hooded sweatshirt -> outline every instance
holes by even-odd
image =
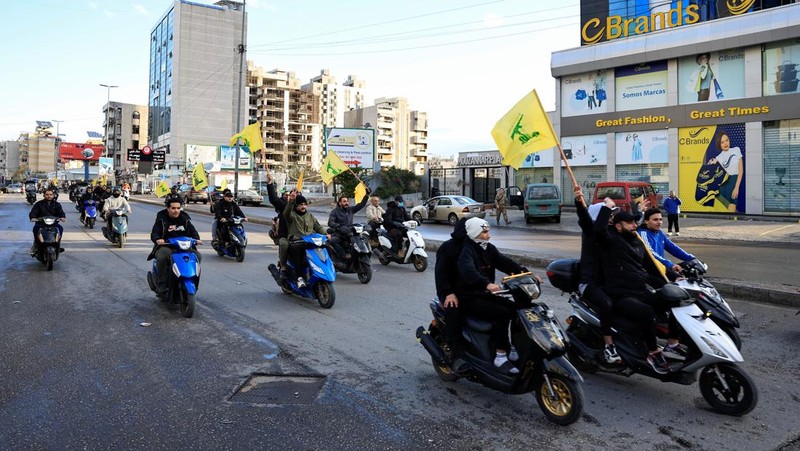
[[[455,225],[454,230],[451,234],[451,239],[441,244],[436,254],[435,279],[436,288],[438,297],[441,303],[449,295],[455,293],[458,277],[458,273],[457,262],[467,236],[465,224],[468,218],[461,218]]]

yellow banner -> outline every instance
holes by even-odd
[[[208,187],[208,181],[206,173],[204,169],[202,161],[198,161],[195,165],[193,170],[192,177],[192,184],[194,189],[198,191],[202,190]]]
[[[230,145],[234,146],[238,138],[240,138],[244,141],[244,145],[248,147],[250,152],[253,153],[261,151],[264,147],[259,121],[249,125],[230,139]]]
[[[359,184],[355,187],[355,191],[354,196],[356,203],[360,203],[362,200],[367,194],[366,190],[366,186],[362,183],[364,182],[359,182]]]
[[[335,177],[345,171],[349,170],[349,168],[334,151],[328,151],[328,154],[323,161],[320,174],[325,184],[330,184]]]
[[[155,193],[157,197],[164,197],[170,192],[170,188],[166,181],[162,180],[157,186],[155,190]]]
[[[301,170],[300,174],[299,174],[296,186],[296,190],[299,192],[303,191],[302,190],[303,184],[303,179],[304,171]]]
[[[224,178],[221,184],[221,191],[225,191],[223,190],[227,189],[228,183],[227,178]]]
[[[507,113],[497,122],[491,133],[494,140],[503,158],[502,164],[518,169],[530,154],[551,148],[558,145],[558,140],[547,116],[539,101],[538,94],[534,90],[523,98]]]

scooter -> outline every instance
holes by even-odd
[[[385,266],[392,262],[403,264],[413,263],[414,268],[419,272],[423,272],[427,269],[428,263],[424,240],[420,232],[416,230],[417,224],[414,220],[399,223],[403,236],[403,241],[398,252],[392,251],[392,241],[386,229],[381,226],[378,238],[380,247],[373,250],[378,256],[380,263]]]
[[[287,259],[287,279],[282,281],[280,277],[280,271],[275,264],[269,264],[268,269],[285,294],[295,294],[310,299],[316,299],[322,308],[330,308],[334,306],[336,293],[333,284],[337,275],[327,249],[328,241],[326,236],[314,233],[304,236],[301,241],[291,243],[290,246],[304,245],[307,267],[305,274],[298,274],[291,259]],[[299,287],[296,279],[302,275],[306,281],[305,286]]]
[[[468,370],[456,373],[452,367],[452,357],[445,330],[447,318],[440,302],[435,298],[430,306],[434,318],[427,330],[420,326],[416,332],[416,337],[431,356],[435,372],[444,382],[455,382],[460,376],[507,394],[521,394],[536,392],[537,403],[548,420],[560,425],[567,425],[575,422],[582,416],[584,397],[581,384],[584,380],[566,357],[569,341],[560,323],[546,304],[534,301],[540,296],[540,285],[529,272],[502,278],[502,290],[495,293],[499,302],[513,303],[516,308],[516,315],[512,321],[512,341],[519,355],[516,365],[521,371],[516,375],[501,371],[494,365],[495,347],[491,339],[492,322],[465,316],[462,332],[466,345],[464,359],[468,365]]]
[[[743,358],[733,341],[696,305],[696,301],[686,291],[675,284],[668,284],[657,290],[649,288],[650,293],[673,306],[671,310],[682,330],[681,342],[688,350],[686,361],[670,361],[671,370],[665,374],[656,373],[646,361],[647,350],[641,337],[632,331],[638,330],[637,326],[624,318],[614,318],[613,327],[614,344],[623,362],[615,364],[606,363],[603,353],[604,343],[601,333],[599,318],[592,308],[584,302],[578,294],[579,260],[571,259],[560,259],[550,263],[547,268],[547,276],[553,286],[569,294],[569,302],[574,312],[567,320],[568,325],[567,332],[571,345],[568,355],[570,360],[579,370],[591,373],[600,371],[629,376],[636,373],[668,382],[690,385],[699,380],[700,393],[711,407],[721,413],[736,416],[745,415],[754,409],[758,400],[758,391],[752,379],[738,364],[743,362]]]
[[[244,228],[242,224],[245,218],[236,216],[225,221],[227,233],[220,233],[217,238],[217,241],[212,241],[212,247],[220,257],[228,256],[235,257],[237,262],[242,262],[245,257],[245,249],[247,245],[247,237]]]
[[[32,190],[28,190],[27,192],[26,190],[26,201],[30,203],[29,204],[33,205],[36,201],[37,199],[36,192]]]
[[[93,200],[85,200],[84,203],[84,213],[82,217],[82,221],[85,227],[91,228],[92,230],[96,222],[97,214],[97,201]]]
[[[193,315],[196,303],[195,297],[198,289],[201,270],[197,255],[189,251],[196,248],[197,240],[187,237],[170,238],[164,246],[168,246],[176,250],[171,256],[172,263],[170,272],[168,276],[168,291],[163,295],[159,295],[157,283],[158,278],[157,261],[153,260],[152,270],[147,272],[147,281],[151,289],[160,298],[162,302],[179,305],[183,316],[190,319]]]
[[[59,231],[56,226],[60,218],[50,216],[35,219],[40,225],[36,239],[36,245],[34,251],[31,256],[46,265],[47,271],[51,271],[53,267],[53,263],[57,260],[61,251],[60,246],[60,240]]]
[[[332,261],[337,272],[344,273],[356,273],[360,282],[366,284],[370,282],[372,277],[371,260],[372,251],[369,242],[369,235],[363,224],[354,224],[349,227],[348,236],[344,237],[344,241],[348,243],[346,251],[350,255],[339,255],[335,247],[330,254]],[[330,229],[329,229],[329,233],[337,233]]]
[[[115,244],[121,249],[124,245],[127,238],[128,222],[126,209],[114,209],[109,211],[108,215],[111,219],[107,221],[108,226],[101,227],[103,234],[111,243]]]

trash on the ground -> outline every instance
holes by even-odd
[[[19,304],[22,302],[18,300],[15,301],[13,301],[12,304]]]
[[[144,327],[148,327],[153,323],[147,322],[143,322],[139,324],[141,325],[140,326]]]

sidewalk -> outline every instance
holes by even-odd
[[[784,243],[795,245],[800,245],[800,222],[773,222],[762,220],[738,220],[689,216],[680,220],[681,230],[680,241],[724,240],[728,241]],[[753,301],[800,308],[800,289],[789,287],[738,281],[709,277],[722,295]],[[580,234],[573,212],[565,209],[561,223],[541,222],[526,224],[521,210],[508,210],[509,227],[517,229],[538,230],[550,233]],[[527,266],[544,269],[552,260],[552,256],[543,256],[534,252],[515,249],[501,249],[507,254]],[[247,208],[247,215],[252,223],[271,225],[276,212],[268,204],[265,208]],[[317,199],[310,199],[309,210],[317,216],[325,218],[334,206],[332,201]],[[198,204],[188,204],[184,210],[194,214],[211,215],[208,205]],[[131,196],[132,201],[163,205],[163,200],[149,195]],[[433,253],[437,250],[441,242],[426,238],[426,248]],[[492,226],[497,223],[492,211],[487,211],[486,219]]]

